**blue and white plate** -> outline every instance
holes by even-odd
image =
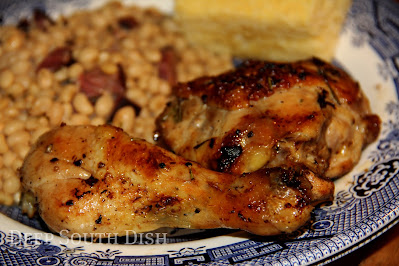
[[[336,181],[335,199],[333,204],[315,209],[312,224],[290,236],[256,238],[240,231],[219,230],[195,231],[170,231],[167,236],[162,231],[145,234],[137,234],[127,239],[109,239],[100,243],[84,242],[48,233],[40,221],[26,218],[16,207],[0,206],[0,265],[183,265],[194,264],[227,265],[233,264],[246,265],[294,265],[325,264],[343,256],[367,243],[380,235],[399,221],[399,104],[398,100],[399,82],[399,2],[392,0],[355,0],[340,39],[335,58],[335,62],[344,68],[358,81],[370,100],[372,110],[380,116],[383,122],[379,139],[365,150],[360,162],[351,173]],[[41,0],[29,1],[2,1],[0,3],[0,12],[5,22],[13,22],[20,16],[28,15],[32,6],[39,6],[46,8],[50,14],[56,14],[59,10],[70,12],[77,7],[89,7],[89,1],[45,1]],[[165,11],[173,11],[173,1],[160,0],[124,1],[148,5],[153,4]],[[97,6],[105,1],[92,1]]]

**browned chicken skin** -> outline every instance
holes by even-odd
[[[35,198],[41,216],[51,230],[70,236],[87,233],[125,234],[149,231],[162,227],[174,227],[199,229],[216,228],[236,228],[260,235],[270,235],[293,232],[308,222],[315,204],[332,199],[334,184],[328,178],[338,177],[348,172],[358,161],[363,148],[378,136],[380,124],[379,118],[371,113],[368,102],[357,84],[343,71],[329,64],[315,59],[288,64],[248,61],[236,70],[214,77],[206,77],[175,86],[175,96],[158,121],[161,140],[178,155],[144,141],[133,139],[119,129],[109,126],[61,126],[42,136],[25,159],[21,172],[24,190]]]
[[[174,87],[173,99],[158,120],[159,135],[162,142],[176,153],[184,157],[198,162],[205,167],[226,173],[239,174],[252,172],[264,167],[303,167],[322,177],[335,178],[349,172],[359,159],[363,148],[376,139],[379,132],[380,122],[379,117],[371,113],[368,101],[355,81],[346,73],[338,68],[317,59],[291,63],[281,63],[250,61],[245,62],[235,70],[213,77],[203,77],[187,83],[180,83]]]
[[[332,182],[317,177],[311,171],[304,169],[285,169],[279,168],[261,169],[252,173],[239,176],[211,171],[159,147],[140,140],[133,139],[120,129],[109,126],[62,126],[43,135],[28,154],[21,169],[23,188],[36,199],[40,215],[51,230],[70,236],[87,233],[92,234],[103,233],[125,235],[133,230],[137,233],[156,229],[161,227],[200,228],[237,228],[261,235],[272,235],[296,230],[308,221],[314,204],[320,201],[331,199],[334,187]]]

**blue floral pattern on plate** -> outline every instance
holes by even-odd
[[[153,242],[137,241],[132,245],[75,242],[43,232],[47,230],[40,221],[26,218],[16,207],[0,206],[0,256],[0,265],[166,265],[190,265],[194,264],[227,265],[233,264],[248,265],[294,265],[325,264],[346,254],[360,247],[381,234],[398,222],[399,215],[399,104],[397,99],[399,90],[399,4],[391,0],[354,0],[351,10],[343,31],[343,36],[350,39],[349,44],[353,51],[370,47],[378,59],[373,67],[380,80],[384,81],[394,97],[374,104],[374,106],[383,105],[381,109],[383,118],[382,133],[376,144],[367,151],[363,162],[367,167],[356,169],[353,174],[343,179],[347,183],[343,186],[338,186],[335,199],[331,205],[321,206],[315,210],[313,220],[308,226],[292,235],[262,238],[246,235],[233,231],[203,231],[176,238],[163,238],[165,243],[170,244],[144,245]],[[20,16],[26,15],[32,7],[41,7],[52,12],[58,10],[59,6],[72,5],[80,7],[87,7],[87,1],[16,1],[0,1],[0,17],[6,22],[14,22]],[[349,59],[343,56],[335,60],[337,64],[351,70],[347,67]],[[369,57],[360,57],[363,64],[369,61]],[[371,99],[372,106],[376,99]]]

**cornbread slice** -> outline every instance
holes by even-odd
[[[347,12],[351,4],[351,0],[245,0],[175,0],[175,17],[180,23],[183,31],[191,42],[206,47],[217,52],[229,53],[242,58],[254,58],[267,60],[288,61],[298,60],[316,56],[328,61],[332,59],[341,28]]]

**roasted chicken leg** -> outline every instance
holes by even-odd
[[[259,235],[269,235],[292,232],[306,223],[309,219],[314,204],[331,199],[334,187],[331,181],[318,178],[310,170],[293,168],[289,169],[275,168],[261,169],[252,173],[236,176],[209,170],[159,147],[141,140],[133,139],[120,129],[109,126],[62,126],[43,135],[32,148],[25,160],[21,170],[22,181],[25,193],[32,195],[36,202],[40,215],[51,230],[75,237],[84,234],[113,234],[123,235],[133,232],[144,232],[163,227],[196,228],[202,229],[223,227],[241,229]]]
[[[205,167],[218,171],[236,174],[252,172],[264,167],[303,167],[309,169],[319,176],[331,178],[336,178],[350,171],[359,159],[363,148],[377,138],[380,126],[380,119],[370,111],[369,103],[356,82],[344,71],[332,65],[317,59],[289,63],[281,63],[254,61],[246,61],[236,69],[214,77],[202,77],[186,83],[180,83],[174,87],[173,99],[158,120],[159,141],[179,155],[198,162]]]

